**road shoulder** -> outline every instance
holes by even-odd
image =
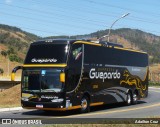
[[[14,107],[12,108],[0,108],[0,112],[11,111],[22,110],[24,108],[20,107]]]

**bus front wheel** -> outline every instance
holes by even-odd
[[[81,113],[85,113],[90,112],[90,102],[88,97],[86,96],[84,96],[81,100]]]

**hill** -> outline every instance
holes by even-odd
[[[0,108],[4,108],[15,107],[20,107],[21,106],[20,101],[21,93],[20,88],[21,90],[21,85],[16,85],[8,89],[1,91],[0,92],[0,101],[1,99],[0,104]]]
[[[13,67],[18,65],[19,63],[23,63],[24,58],[30,43],[36,40],[42,39],[42,38],[38,36],[24,31],[16,27],[0,24],[0,70],[1,68],[5,71],[3,72],[12,71],[10,70],[14,68]],[[111,30],[111,32],[110,41],[122,44],[126,48],[130,48],[144,51],[148,52],[149,56],[149,60],[150,64],[160,63],[160,36],[156,36],[156,35],[139,30],[135,29],[125,28],[120,28],[122,29]],[[57,39],[59,38],[64,39],[86,39],[97,40],[97,38],[101,37],[107,34],[109,30],[104,30],[99,31],[89,34],[81,35],[69,36],[71,37],[65,36],[54,36],[43,38],[44,39],[48,38]],[[105,41],[108,38],[104,38]]]
[[[24,31],[16,27],[0,24],[0,69],[1,69],[5,72],[9,71],[10,72],[13,67],[14,67],[20,63],[23,63],[24,58],[30,43],[38,39],[40,39],[41,38],[35,35]]]
[[[41,37],[39,37],[35,35],[24,31],[16,27],[5,25],[0,24],[0,44],[7,46],[8,48],[12,48],[16,51],[18,51],[22,53],[26,53],[27,47],[28,49],[29,44],[35,40],[39,39]]]
[[[149,53],[150,59],[149,60],[150,64],[157,63],[159,63],[160,61],[160,36],[157,36],[153,34],[149,33],[136,29],[124,28],[120,28],[122,29],[111,30],[110,39],[110,41],[118,43],[123,44],[124,47],[129,48],[141,50]],[[69,38],[74,39],[86,39],[97,40],[97,38],[101,37],[107,34],[108,32],[108,30],[102,30],[90,34],[80,35],[72,36]],[[54,39],[61,38],[68,38],[68,36],[51,36],[46,38],[56,38]],[[104,38],[104,40],[107,40],[107,38]]]

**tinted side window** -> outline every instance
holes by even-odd
[[[85,63],[96,64],[103,64],[116,65],[127,66],[131,66],[144,67],[148,66],[148,58],[147,54],[140,53],[136,52],[129,51],[127,50],[123,50],[112,48],[101,47],[99,46],[85,45]]]

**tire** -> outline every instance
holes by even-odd
[[[85,113],[90,112],[90,102],[88,97],[86,96],[84,96],[81,100],[81,107],[80,111],[81,113]]]
[[[132,99],[131,93],[129,92],[128,91],[125,103],[127,106],[131,105]]]
[[[134,92],[132,98],[132,104],[137,104],[138,98],[137,92]]]

